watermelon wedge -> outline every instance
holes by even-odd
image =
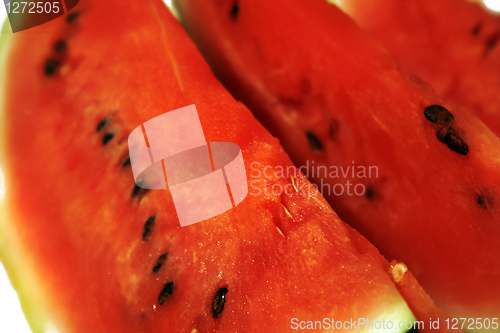
[[[292,325],[320,325],[309,331],[327,332],[326,322],[334,320],[344,322],[364,318],[375,326],[360,331],[376,331],[378,321],[393,322],[394,326],[385,332],[406,332],[414,317],[395,286],[387,269],[387,262],[371,244],[340,220],[324,199],[295,168],[279,144],[257,121],[243,105],[235,101],[216,80],[181,27],[161,1],[82,0],[73,11],[44,25],[10,35],[3,49],[1,170],[5,180],[0,203],[0,256],[19,295],[33,332],[168,332],[183,333],[222,332],[294,332]],[[157,116],[192,104],[196,105],[207,141],[235,142],[241,149],[247,173],[261,171],[261,176],[252,177],[248,196],[237,206],[213,218],[184,227],[180,227],[170,190],[146,190],[134,182],[127,138],[136,127]],[[267,172],[284,168],[295,173],[287,177],[264,176]],[[276,192],[275,188],[287,188],[291,191]]]
[[[500,309],[500,210],[498,206],[500,190],[500,141],[478,118],[464,109],[438,96],[429,85],[416,77],[402,72],[393,57],[378,43],[369,37],[348,17],[336,7],[322,0],[215,0],[199,2],[194,0],[177,0],[176,5],[182,22],[218,77],[236,98],[244,102],[273,134],[277,136],[292,159],[316,184],[340,217],[362,233],[389,259],[402,260],[439,306],[455,317],[498,319]],[[476,325],[472,329],[485,329]]]
[[[396,57],[405,71],[416,74],[432,85],[439,94],[464,105],[479,116],[492,131],[500,136],[500,81],[497,76],[500,71],[500,16],[487,11],[479,4],[466,0],[423,0],[406,2],[397,0],[337,0],[341,7],[358,22],[361,27],[365,29],[382,42]]]

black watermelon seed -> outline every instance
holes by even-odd
[[[308,130],[307,132],[306,130],[306,135],[310,146],[312,150],[316,150],[320,151],[323,149],[322,145],[320,141],[313,132]]]
[[[56,71],[60,64],[59,61],[58,61],[54,59],[48,59],[45,63],[44,68],[44,72],[46,76],[52,76]]]
[[[437,138],[443,143],[447,145],[449,149],[459,154],[463,155],[467,155],[469,151],[468,145],[464,141],[459,134],[455,132],[455,130],[451,127],[444,127],[436,133]]]
[[[483,209],[486,210],[493,206],[494,202],[494,200],[492,196],[489,192],[490,191],[486,191],[484,192],[480,192],[476,194],[476,201],[479,206]]]
[[[373,187],[372,186],[368,186],[365,193],[365,197],[370,201],[374,201],[376,199],[377,195],[377,194]]]
[[[479,22],[472,28],[471,33],[472,35],[477,36],[480,32],[482,27],[482,23],[480,22]]]
[[[222,313],[226,301],[225,296],[228,292],[228,288],[224,287],[218,290],[215,294],[212,301],[212,314],[213,318],[217,318]]]
[[[432,105],[425,108],[424,114],[427,120],[431,121],[432,123],[439,124],[447,124],[453,121],[454,119],[453,115],[445,108],[439,105]]]
[[[124,168],[130,165],[131,163],[130,157],[127,158],[127,160],[126,158],[122,164],[122,168]]]
[[[485,198],[480,194],[478,194],[476,200],[479,206],[484,209],[487,209],[487,204]]]
[[[412,327],[412,328],[406,331],[405,333],[419,333],[419,332],[418,328],[414,327]]]
[[[155,221],[156,217],[154,214],[153,216],[149,217],[145,223],[143,229],[142,239],[146,241],[149,237],[155,224]]]
[[[114,133],[106,133],[103,138],[102,143],[103,146],[107,144],[110,140],[112,140],[115,135]]]
[[[66,41],[62,39],[60,39],[55,42],[53,46],[53,50],[57,53],[63,52],[67,47]]]
[[[158,298],[158,302],[160,306],[164,304],[164,303],[167,299],[169,297],[172,295],[174,288],[174,283],[175,282],[171,281],[167,283],[166,284],[163,288]]]
[[[72,23],[75,19],[79,17],[80,13],[81,12],[75,11],[70,13],[69,13],[66,18],[66,22],[68,23]]]
[[[487,52],[488,52],[494,49],[500,39],[500,32],[498,32],[496,33],[490,37],[488,39],[486,42],[486,48]]]
[[[168,255],[168,253],[164,253],[158,258],[156,263],[152,270],[153,273],[157,273],[161,268],[167,259]]]
[[[232,20],[236,20],[238,16],[239,12],[239,5],[238,1],[235,1],[231,9],[230,13],[230,17]]]
[[[105,118],[101,120],[98,124],[96,128],[96,131],[99,132],[109,123],[109,120],[106,118]]]
[[[135,183],[133,189],[131,193],[131,197],[132,199],[137,198],[142,198],[145,194],[149,192],[149,189],[147,189],[143,188],[136,184]]]
[[[339,130],[340,125],[338,120],[334,119],[330,122],[329,135],[332,139],[333,138],[338,135],[337,134]]]

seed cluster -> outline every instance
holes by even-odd
[[[45,60],[43,72],[46,77],[57,77],[61,66],[66,59],[69,47],[67,38],[59,38],[52,44],[52,55]],[[113,130],[113,117],[108,115],[99,120],[95,126],[95,135],[99,135],[102,139],[102,146],[107,146],[113,139],[120,144],[122,140],[117,140],[116,130]],[[222,314],[226,301],[227,287],[221,287],[213,295],[212,301],[206,310],[215,320]],[[158,304],[161,306],[171,298],[177,287],[173,279],[167,279],[161,290],[157,299]],[[151,238],[155,229],[156,219],[156,215],[151,215],[144,223],[141,237],[144,242],[148,242]],[[159,273],[166,265],[169,258],[169,253],[164,251],[157,259],[151,269],[151,273],[159,277]],[[141,198],[150,191],[141,187],[141,182],[135,183],[130,195],[132,200]],[[69,25],[73,25],[81,13],[76,11],[67,15],[65,22]],[[131,165],[131,160],[128,154],[122,156],[118,165],[124,168]],[[231,11],[231,16],[236,19],[239,9],[238,3],[236,1]]]
[[[97,124],[96,129],[97,134],[107,128],[110,123],[110,119],[107,117],[105,118],[104,118]],[[108,130],[104,135],[102,139],[102,146],[104,146],[108,144],[115,136],[115,133],[112,132]]]
[[[489,35],[482,38],[481,39],[484,43],[484,48],[483,57],[485,58],[495,49],[498,44],[500,40],[500,31],[495,31]],[[480,36],[483,31],[483,22],[480,21],[473,26],[471,30],[472,35],[480,38],[482,36]],[[485,32],[488,29],[484,29]],[[484,32],[483,35],[485,34]]]
[[[454,116],[445,108],[439,105],[432,105],[425,108],[424,114],[427,120],[434,124],[435,128],[435,134],[439,141],[447,145],[450,150],[462,155],[467,155],[469,151],[469,147],[468,146],[460,134],[451,126],[454,122]]]
[[[68,24],[68,28],[66,30],[65,37],[60,37],[53,43],[51,53],[47,58],[44,63],[43,68],[43,74],[47,77],[52,77],[57,75],[61,66],[67,60],[68,56],[68,44],[69,30],[71,26],[76,19],[80,14],[78,11],[72,11],[66,18],[66,23]]]

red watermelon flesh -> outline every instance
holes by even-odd
[[[269,134],[243,105],[235,101],[215,79],[192,43],[161,1],[81,0],[75,11],[44,25],[10,36],[6,46],[3,100],[4,113],[1,166],[6,180],[6,192],[1,201],[0,248],[1,259],[18,291],[34,332],[173,332],[178,333],[233,332],[290,332],[292,318],[308,321],[330,318],[347,321],[354,318],[412,321],[413,316],[386,271],[387,262],[371,244],[342,222],[317,191],[266,192],[268,188],[308,189],[309,182],[293,166],[276,139]],[[127,138],[133,129],[155,116],[191,104],[196,104],[207,141],[233,142],[241,148],[247,173],[285,168],[296,173],[285,177],[252,176],[249,196],[235,208],[211,219],[186,227],[180,227],[169,190],[144,190],[135,184],[128,155]]]
[[[500,209],[498,205],[500,192],[500,141],[478,118],[461,107],[441,98],[423,81],[401,71],[393,57],[381,46],[369,37],[348,17],[337,8],[321,0],[215,0],[200,2],[192,0],[177,0],[181,20],[219,78],[238,100],[242,100],[280,141],[296,165],[306,170],[338,214],[375,244],[388,259],[402,260],[437,303],[453,316],[472,318],[498,317],[500,310]]]
[[[343,9],[357,21],[359,25],[381,41],[396,57],[405,71],[418,75],[433,86],[439,94],[464,105],[477,114],[492,131],[500,135],[500,17],[485,10],[480,4],[465,0],[426,0],[410,1],[388,0],[338,0]]]

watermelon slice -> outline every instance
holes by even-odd
[[[337,0],[345,11],[353,17],[360,25],[382,42],[396,57],[404,70],[418,75],[431,84],[439,94],[464,105],[477,114],[496,134],[500,136],[500,81],[497,76],[500,71],[500,17],[487,11],[479,4],[464,0],[423,0],[406,2],[397,0]]]
[[[500,141],[477,117],[437,95],[428,84],[401,71],[393,57],[381,46],[369,37],[348,17],[336,7],[321,0],[215,0],[199,2],[192,0],[178,0],[176,5],[183,23],[219,78],[236,98],[244,102],[280,141],[293,160],[314,182],[340,216],[373,242],[388,259],[402,260],[437,303],[453,316],[469,318],[497,318],[500,311],[500,199]]]
[[[276,139],[269,134],[243,105],[235,101],[215,79],[192,43],[161,1],[82,0],[73,12],[39,27],[10,35],[4,50],[2,143],[0,165],[5,178],[5,188],[0,199],[0,255],[20,298],[34,332],[173,332],[177,333],[228,332],[294,332],[292,325],[316,325],[316,331],[329,331],[325,325],[332,320],[345,322],[362,318],[377,323],[392,321],[395,326],[389,332],[405,332],[405,323],[414,318],[386,270],[387,262],[371,244],[340,220],[322,197],[291,163]],[[135,184],[126,140],[133,129],[154,117],[195,103],[207,141],[233,142],[241,148],[247,173],[261,171],[261,176],[252,176],[247,198],[231,210],[200,223],[180,227],[170,190],[147,190]],[[294,174],[286,177],[264,176],[267,172],[285,168]]]

